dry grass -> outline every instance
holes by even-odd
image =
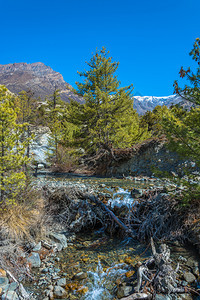
[[[5,238],[15,240],[15,241],[20,240],[30,240],[34,237],[36,239],[43,235],[44,211],[44,200],[41,195],[32,190],[28,186],[20,195],[17,200],[15,205],[7,207],[4,211],[0,212],[0,227],[1,241]]]

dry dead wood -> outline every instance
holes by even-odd
[[[85,194],[83,195],[84,199],[88,199],[94,203],[99,206],[109,214],[112,218],[119,226],[121,228],[129,235],[134,238],[135,238],[135,235],[132,230],[125,225],[109,208],[96,197],[93,195],[89,194]]]
[[[143,291],[142,284],[143,279],[150,284],[153,288],[155,292],[166,294],[175,293],[186,293],[184,286],[177,286],[178,282],[177,277],[177,273],[179,266],[174,271],[171,265],[170,254],[170,250],[166,244],[161,244],[160,249],[160,253],[157,252],[152,237],[151,240],[151,244],[153,256],[138,268],[137,277],[138,282],[135,290],[138,292]],[[154,266],[153,270],[150,269],[153,264]]]

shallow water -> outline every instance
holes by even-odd
[[[54,262],[54,267],[60,271],[56,274],[60,277],[65,277],[67,281],[66,288],[68,294],[66,299],[97,300],[115,299],[117,293],[117,289],[120,283],[129,280],[131,277],[131,282],[130,286],[136,286],[136,266],[137,262],[142,261],[151,255],[150,247],[130,238],[110,237],[105,233],[103,228],[82,234],[78,234],[73,243],[69,243],[68,247],[58,254],[59,262]],[[48,182],[58,186],[65,186],[75,184],[86,186],[92,186],[94,191],[101,191],[105,193],[111,193],[112,198],[108,200],[108,204],[112,207],[116,206],[121,207],[122,205],[133,206],[136,200],[130,196],[130,190],[134,188],[143,188],[141,189],[151,188],[155,185],[162,186],[166,184],[160,181],[155,182],[151,181],[136,181],[121,179],[110,178],[72,177],[61,176],[62,177],[44,177],[37,180]],[[175,262],[180,255],[189,259],[200,260],[195,250],[185,247],[169,244],[172,253],[172,257]],[[34,289],[38,294],[37,299],[43,299],[42,292],[38,291],[45,288],[45,284],[38,289],[37,282],[41,279],[41,274],[36,273],[36,280]],[[83,272],[85,278],[81,279],[74,278],[79,272]]]

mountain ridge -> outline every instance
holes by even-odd
[[[72,86],[65,81],[60,73],[55,71],[50,67],[41,62],[28,63],[23,62],[19,63],[0,64],[0,84],[4,85],[13,93],[18,93],[23,90],[27,91],[30,90],[34,92],[34,96],[43,100],[54,92],[55,88],[59,89],[61,98],[63,101],[68,102],[72,99],[80,103],[84,103],[84,99],[73,92]],[[134,107],[137,111],[139,115],[145,114],[148,110],[152,111],[157,105],[165,105],[169,107],[173,104],[182,103],[187,106],[183,100],[180,95],[172,95],[168,96],[161,97],[151,96],[134,96]]]
[[[160,97],[154,96],[134,96],[134,103],[133,107],[137,110],[138,114],[141,115],[145,114],[147,111],[151,111],[158,105],[162,106],[165,105],[169,108],[172,105],[180,104],[187,108],[191,107],[191,106],[188,101],[183,100],[183,98],[179,95],[176,94],[172,95]]]
[[[14,93],[18,93],[23,90],[27,91],[31,89],[34,92],[34,96],[38,98],[39,97],[43,100],[45,100],[45,97],[53,93],[56,88],[60,90],[60,95],[62,100],[68,102],[72,99],[80,103],[84,102],[82,97],[77,96],[72,90],[72,86],[65,82],[62,75],[58,72],[55,71],[50,67],[41,62],[29,63],[13,63],[4,65],[0,64],[0,83],[6,86],[10,91]]]

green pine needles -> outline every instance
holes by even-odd
[[[112,62],[112,58],[108,56],[108,53],[105,48],[95,53],[87,64],[89,68],[88,71],[79,72],[79,75],[84,78],[84,82],[76,82],[78,88],[77,93],[85,98],[85,104],[79,105],[72,103],[74,107],[71,120],[72,118],[75,123],[80,125],[79,140],[83,147],[92,151],[102,148],[110,148],[114,147],[123,148],[130,147],[135,143],[147,137],[147,128],[141,128],[138,115],[133,108],[132,85],[122,88],[115,73],[119,65],[119,62]]]
[[[27,124],[17,124],[17,115],[14,104],[14,98],[4,86],[0,86],[0,210],[5,209],[9,205],[15,204],[15,199],[21,188],[25,185],[26,177],[23,171],[23,167],[28,160],[27,156],[25,155],[28,139],[24,141],[21,140],[22,135]]]

